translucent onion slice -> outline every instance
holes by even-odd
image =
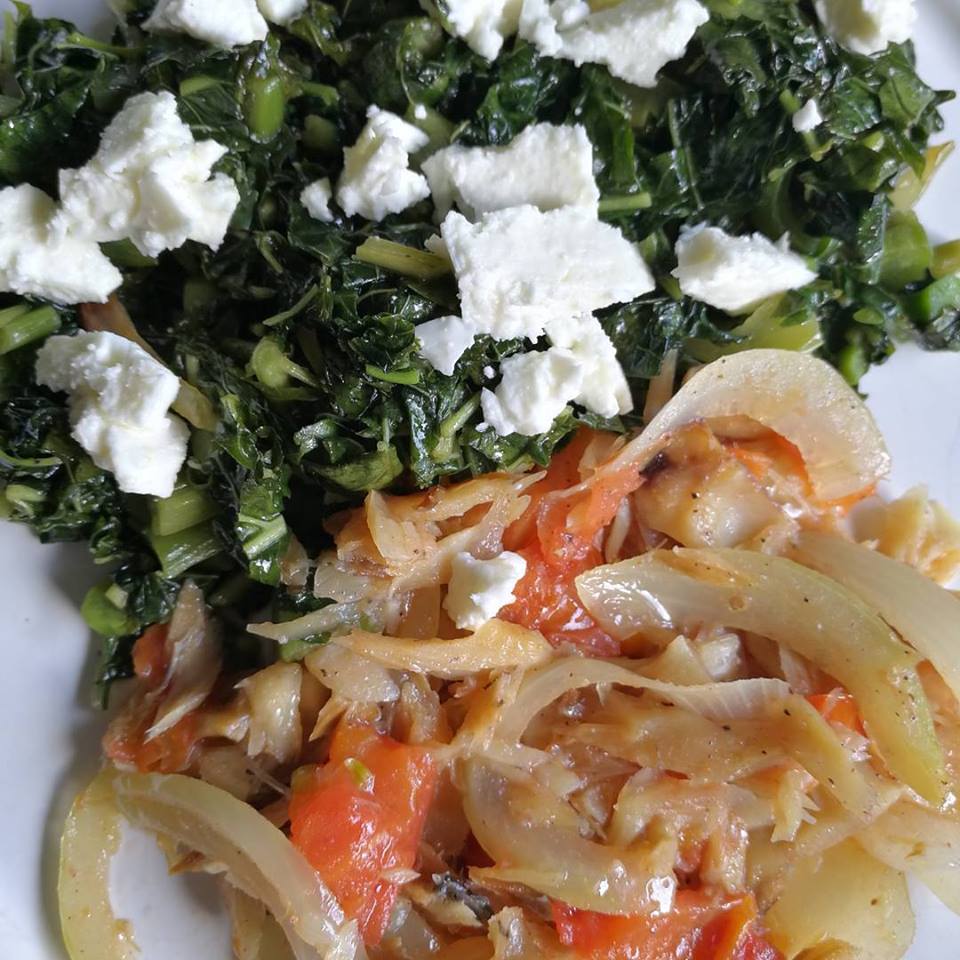
[[[666,405],[637,439],[627,446],[615,459],[618,464],[644,460],[669,433],[692,421],[746,416],[789,440],[799,449],[816,496],[823,501],[840,500],[865,492],[889,472],[890,460],[884,441],[867,407],[837,372],[821,359],[791,351],[758,348],[719,359],[699,370]]]
[[[875,784],[852,761],[831,727],[804,698],[791,694],[787,684],[775,678],[754,678],[689,686],[676,685],[646,678],[610,661],[572,657],[538,670],[525,680],[514,702],[503,711],[495,736],[509,743],[519,739],[534,716],[564,693],[590,685],[613,684],[649,691],[673,704],[714,721],[729,724],[755,744],[758,754],[765,749],[772,763],[780,751],[798,761],[858,819],[865,820],[876,814],[879,800]],[[737,721],[750,721],[739,728]]]
[[[465,762],[463,769],[464,810],[477,841],[496,863],[494,867],[470,871],[478,879],[520,884],[579,908],[614,914],[630,914],[653,908],[670,909],[676,884],[672,868],[676,852],[675,843],[637,844],[629,849],[605,845],[583,838],[568,816],[554,814],[560,801],[530,780],[519,783],[495,765],[476,759]]]
[[[805,531],[798,539],[793,555],[801,562],[838,581],[873,608],[924,657],[929,659],[956,697],[960,700],[960,645],[957,638],[960,625],[960,599],[913,568],[866,547],[831,535]]]
[[[497,737],[510,742],[519,740],[533,718],[542,710],[567,692],[598,684],[617,684],[634,689],[647,690],[678,706],[719,722],[758,716],[769,703],[778,703],[791,694],[788,684],[773,678],[756,678],[687,686],[664,682],[643,676],[612,661],[567,656],[533,672],[526,678],[515,700],[503,710],[496,731]]]
[[[357,631],[335,639],[335,644],[391,668],[431,674],[446,679],[459,679],[481,671],[537,666],[553,656],[553,649],[542,634],[514,624],[494,619],[486,623],[474,633],[460,639],[404,639]]]
[[[200,706],[212,690],[220,673],[222,661],[219,628],[208,618],[203,591],[191,581],[186,581],[181,588],[166,636],[165,647],[169,666],[164,681],[162,698],[153,723],[147,734],[148,741],[171,728],[188,713]]]
[[[941,813],[929,809],[907,799],[903,799],[896,803],[862,833],[858,835],[858,841],[877,859],[895,869],[913,874],[920,880],[955,913],[960,914],[960,817],[955,813]]]
[[[829,578],[787,559],[747,551],[677,549],[673,551],[654,551],[629,561],[590,570],[577,579],[578,592],[589,613],[612,635],[624,638],[651,627],[690,630],[708,623],[761,634],[804,656],[844,685],[853,695],[880,754],[894,774],[930,802],[942,803],[947,780],[929,706],[917,670],[919,658],[862,600]]]
[[[848,955],[876,960],[900,960],[912,942],[915,925],[905,880],[900,873],[877,861],[853,840],[847,840],[826,851],[822,858],[816,857],[801,862],[792,873],[780,897],[763,918],[772,942],[788,957],[795,957],[807,949],[832,941],[853,947]]]
[[[247,895],[261,901],[284,929],[298,960],[348,960],[364,956],[355,921],[346,922],[340,905],[316,873],[285,835],[252,807],[220,789],[192,778],[179,775],[126,774],[115,777],[114,788],[119,811],[135,824],[171,838],[227,867],[229,880]]]
[[[110,902],[109,881],[110,863],[121,842],[121,816],[114,799],[112,771],[103,771],[76,798],[69,812],[61,840],[58,887],[59,911],[64,944],[71,960],[135,960],[139,955],[129,924],[116,918]]]

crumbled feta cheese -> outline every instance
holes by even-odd
[[[496,376],[496,372],[493,366],[489,365],[485,365],[482,372],[485,379],[492,379]]]
[[[72,435],[88,453],[96,465],[113,473],[120,489],[128,493],[151,495],[164,498],[172,494],[180,468],[186,458],[189,433],[187,425],[178,417],[168,415],[151,427],[139,427],[107,419],[95,403],[71,403]]]
[[[678,266],[673,272],[684,294],[728,312],[735,313],[747,310],[766,298],[805,286],[817,278],[817,274],[809,269],[804,258],[789,250],[786,237],[777,245],[759,233],[747,236],[732,236],[718,228],[702,224],[682,230],[676,246]]]
[[[181,386],[178,377],[134,342],[108,332],[81,332],[73,336],[54,336],[47,339],[36,356],[36,382],[53,390],[68,392],[73,436],[100,467],[113,472],[122,491],[166,497],[172,493],[178,472],[186,457],[189,430],[182,420],[167,413]]]
[[[178,116],[176,98],[169,92],[139,94],[129,99],[104,131],[96,154],[85,167],[59,171],[61,209],[54,220],[54,229],[64,234],[73,234],[101,242],[129,237],[141,252],[150,257],[182,245],[189,239],[216,249],[220,246],[240,198],[235,182],[221,172],[211,176],[212,167],[228,150],[213,140],[195,141],[191,130]]]
[[[545,212],[527,205],[486,214],[475,224],[454,211],[448,214],[440,228],[458,281],[463,318],[478,331],[502,340],[523,335],[535,340],[552,318],[585,314],[615,303],[628,302],[654,288],[653,278],[637,248],[612,226],[598,221],[595,214],[581,208],[567,207]]]
[[[444,608],[459,629],[475,631],[497,615],[500,610],[515,600],[514,590],[525,574],[527,565],[525,559],[518,554],[505,551],[490,560],[478,560],[468,553],[461,553],[454,556],[451,569],[451,577],[444,603]]]
[[[301,192],[300,201],[306,208],[311,217],[323,222],[331,222],[335,219],[329,208],[329,202],[332,196],[332,189],[330,179],[325,177],[312,182]]]
[[[413,112],[414,118],[421,121],[427,119],[428,115],[428,111],[425,105],[421,103],[417,103],[414,107]]]
[[[414,331],[420,343],[420,354],[437,370],[444,375],[452,376],[459,358],[473,343],[476,333],[475,329],[461,318],[456,316],[445,316],[419,324]]]
[[[902,43],[910,39],[918,15],[913,0],[816,0],[815,6],[817,14],[827,31],[840,45],[853,52],[865,55],[870,55],[882,51],[891,43]]]
[[[501,380],[495,392],[485,388],[481,394],[481,406],[486,423],[502,436],[515,433],[526,436],[533,436],[546,432],[572,399],[583,391],[584,365],[570,351],[554,347],[546,351],[525,353],[506,358],[501,365]]]
[[[799,133],[810,132],[824,122],[824,118],[821,113],[817,101],[811,98],[793,114],[792,123],[794,130]]]
[[[583,367],[583,377],[581,391],[571,399],[600,416],[609,418],[630,412],[633,408],[632,395],[625,375],[618,361],[615,347],[597,319],[593,315],[552,321],[546,327],[547,335],[554,346],[567,349]]]
[[[307,9],[310,0],[256,0],[261,13],[266,20],[279,25],[286,25],[299,16]]]
[[[522,0],[442,0],[442,21],[453,35],[462,38],[473,51],[491,61],[497,57],[505,39],[516,33]],[[429,12],[434,12],[437,6],[430,0],[420,0],[421,6]]]
[[[697,28],[709,19],[708,9],[696,0],[626,0],[593,13],[586,0],[524,0],[519,25],[519,35],[531,42],[545,55],[571,60],[579,66],[585,63],[605,64],[612,74],[641,87],[654,87],[658,71],[668,63],[682,57]]]
[[[546,210],[567,206],[577,206],[596,212],[600,194],[593,175],[593,148],[583,126],[557,126],[547,122],[528,126],[507,146],[491,147],[469,147],[454,145],[438,151],[423,163],[423,171],[428,179],[438,218],[442,218],[454,204],[471,220],[486,212],[527,204]]]
[[[379,221],[391,213],[397,213],[429,196],[429,187],[425,178],[409,168],[410,155],[428,146],[429,138],[423,131],[390,112],[371,106],[367,111],[368,121],[354,145],[344,149],[344,168],[336,188],[336,199],[347,215],[359,214],[369,220]]]
[[[268,25],[258,10],[256,0],[159,0],[151,15],[143,24],[144,29],[150,32],[167,33],[183,33],[220,47],[230,48],[265,39],[268,32]]]
[[[31,295],[63,303],[102,302],[122,283],[122,275],[92,240],[71,235],[59,235],[50,229],[57,208],[53,200],[42,191],[27,184],[0,190],[0,282],[0,289],[24,295]]]
[[[94,396],[107,414],[113,418],[141,425],[157,422],[165,415],[178,394],[180,383],[178,377],[136,343],[112,333],[104,332],[80,332],[72,336],[51,336],[37,353],[36,374],[38,382],[52,390]]]

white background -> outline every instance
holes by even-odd
[[[9,960],[61,960],[55,903],[56,851],[66,802],[96,767],[102,716],[89,708],[94,649],[76,609],[87,587],[98,579],[83,546],[40,546],[25,529],[0,523],[0,610],[4,611],[0,676],[0,795],[0,956]],[[928,354],[904,347],[889,364],[872,373],[863,384],[894,457],[893,491],[926,482],[933,494],[960,516],[960,355]],[[121,913],[134,912],[145,960],[171,960],[188,957],[227,958],[226,932],[210,887],[202,881],[172,881],[165,877],[159,855],[149,839],[133,838],[115,865],[114,895]],[[922,75],[937,87],[960,89],[960,4],[955,0],[918,0],[921,13],[918,42]],[[909,960],[938,960],[959,950],[944,945],[960,943],[960,922],[923,891],[917,892],[919,934]],[[960,155],[956,155],[921,205],[921,214],[940,240],[960,236]],[[37,12],[74,19],[87,29],[106,17],[100,0],[35,0]],[[947,106],[948,132],[960,139],[960,104]]]

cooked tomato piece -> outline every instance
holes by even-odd
[[[165,678],[168,666],[166,643],[168,628],[167,624],[154,624],[146,629],[134,644],[132,655],[134,672],[151,690],[159,687]]]
[[[620,651],[619,642],[607,634],[590,616],[581,602],[575,586],[575,578],[583,570],[602,561],[598,552],[594,552],[584,566],[576,565],[563,570],[547,563],[537,543],[519,551],[527,563],[526,573],[514,590],[515,601],[497,614],[500,618],[540,632],[554,645],[568,642],[595,656],[617,656]]]
[[[589,960],[666,960],[683,957],[687,960],[782,960],[781,956],[768,942],[756,926],[757,909],[753,897],[726,898],[704,891],[685,890],[678,893],[673,910],[666,914],[645,914],[629,916],[614,916],[579,910],[557,903],[553,903],[553,917],[561,942]]]
[[[530,503],[523,515],[505,531],[504,544],[506,549],[515,551],[531,543],[535,537],[538,513],[545,497],[550,493],[571,488],[580,482],[579,465],[587,448],[597,435],[596,431],[583,427],[574,436],[551,460],[544,478],[525,492],[530,498]]]
[[[123,766],[131,766],[142,772],[176,773],[188,769],[192,760],[194,751],[199,739],[199,716],[196,712],[189,713],[169,729],[150,740],[146,739],[155,712],[153,708],[145,713],[119,715],[110,725],[103,739],[103,749],[106,756],[114,762]]]
[[[865,736],[865,731],[859,711],[855,701],[851,694],[842,688],[838,687],[829,693],[808,695],[806,699],[828,722],[844,726]]]
[[[390,872],[414,867],[424,822],[435,790],[437,775],[432,758],[424,748],[405,745],[378,733],[372,726],[345,721],[339,725],[332,742],[329,763],[295,778],[289,811],[292,839],[335,894],[348,916],[357,919],[365,943],[373,946],[381,940],[397,896],[398,884],[390,878]]]

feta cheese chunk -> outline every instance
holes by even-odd
[[[428,146],[429,138],[423,131],[393,113],[371,106],[367,111],[368,121],[354,145],[344,149],[344,168],[336,188],[336,200],[348,216],[358,214],[369,220],[380,221],[390,213],[398,213],[429,196],[429,187],[425,177],[409,169],[410,155]]]
[[[214,140],[195,141],[191,129],[178,116],[176,98],[169,92],[139,94],[129,99],[106,128],[96,154],[84,167],[59,171],[61,206],[53,225],[63,235],[72,234],[100,242],[129,238],[146,256],[156,256],[164,250],[175,249],[190,239],[216,249],[220,246],[241,196],[233,180],[220,172],[211,176],[213,166],[228,150]]]
[[[458,316],[445,316],[419,324],[414,331],[420,343],[420,353],[436,370],[447,376],[452,376],[459,358],[473,343],[476,333],[475,329]]]
[[[583,391],[584,366],[572,352],[554,347],[546,351],[525,353],[506,358],[501,365],[501,380],[495,392],[485,388],[481,394],[481,405],[486,424],[493,428],[498,435],[504,436],[515,433],[525,436],[533,436],[546,432],[572,399]]]
[[[614,227],[599,221],[594,213],[572,206],[545,212],[526,205],[486,214],[475,224],[454,211],[448,214],[440,228],[459,286],[463,319],[477,330],[501,340],[521,336],[537,339],[551,319],[588,314],[608,305],[630,301],[654,288],[654,280],[637,248]]]
[[[557,126],[547,122],[528,126],[509,145],[496,147],[469,147],[454,145],[438,151],[423,163],[423,172],[428,180],[439,220],[455,205],[471,220],[483,213],[526,204],[533,205],[544,211],[566,206],[577,206],[596,212],[600,194],[593,173],[593,147],[582,125]]]
[[[73,336],[50,336],[38,352],[36,360],[36,382],[52,390],[68,392],[72,435],[89,454],[97,466],[113,472],[122,491],[166,497],[172,493],[178,472],[186,457],[189,429],[183,421],[168,412],[179,391],[181,381],[175,374],[133,342],[109,332],[81,332]]]
[[[62,303],[105,302],[112,291],[122,284],[122,275],[92,240],[70,235],[58,235],[50,228],[57,209],[54,201],[44,192],[28,184],[0,190],[0,277],[0,290],[39,297]]]
[[[491,61],[497,57],[506,38],[516,33],[522,0],[442,0],[441,13],[443,23],[453,35],[462,38],[474,52]],[[420,0],[421,6],[429,13],[435,13],[438,5],[429,0]]]
[[[810,132],[823,123],[824,119],[820,111],[819,106],[816,100],[810,99],[792,115],[792,123],[794,130],[799,133]]]
[[[505,551],[490,560],[478,560],[468,553],[456,554],[452,560],[451,577],[444,603],[444,608],[459,629],[475,631],[497,615],[500,610],[515,600],[514,590],[525,574],[527,565],[523,557],[515,553]]]
[[[172,494],[180,468],[186,458],[189,430],[184,421],[170,414],[151,427],[139,427],[107,418],[97,403],[78,401],[71,403],[72,434],[98,467],[112,472],[120,489],[126,492],[167,498]]]
[[[270,22],[280,25],[286,25],[299,16],[307,9],[310,0],[257,0],[257,4],[263,17]]]
[[[818,16],[827,31],[841,46],[855,53],[869,55],[883,51],[891,43],[902,43],[910,39],[918,15],[913,0],[816,0],[815,7]]]
[[[666,64],[682,57],[697,28],[709,19],[707,8],[695,0],[626,0],[593,13],[586,0],[523,0],[518,35],[534,44],[542,54],[571,60],[579,66],[585,63],[603,63],[612,74],[641,87],[655,87],[657,74]]]
[[[546,328],[547,335],[554,346],[568,350],[581,365],[583,373],[582,388],[572,399],[594,413],[607,418],[630,412],[633,408],[632,394],[625,375],[617,358],[615,347],[597,319],[591,316],[551,321]]]
[[[768,297],[805,286],[817,278],[817,274],[809,269],[804,258],[789,250],[785,237],[777,245],[759,233],[747,236],[733,236],[716,227],[702,224],[682,230],[676,246],[678,266],[673,272],[684,294],[730,313],[746,311]]]
[[[307,186],[300,194],[300,201],[306,208],[311,217],[323,222],[331,222],[335,219],[329,208],[329,202],[332,196],[332,189],[330,179],[325,177],[315,181]]]
[[[151,15],[143,24],[143,28],[149,32],[168,33],[182,33],[219,47],[230,48],[265,39],[268,33],[268,25],[258,9],[256,0],[159,0]]]

